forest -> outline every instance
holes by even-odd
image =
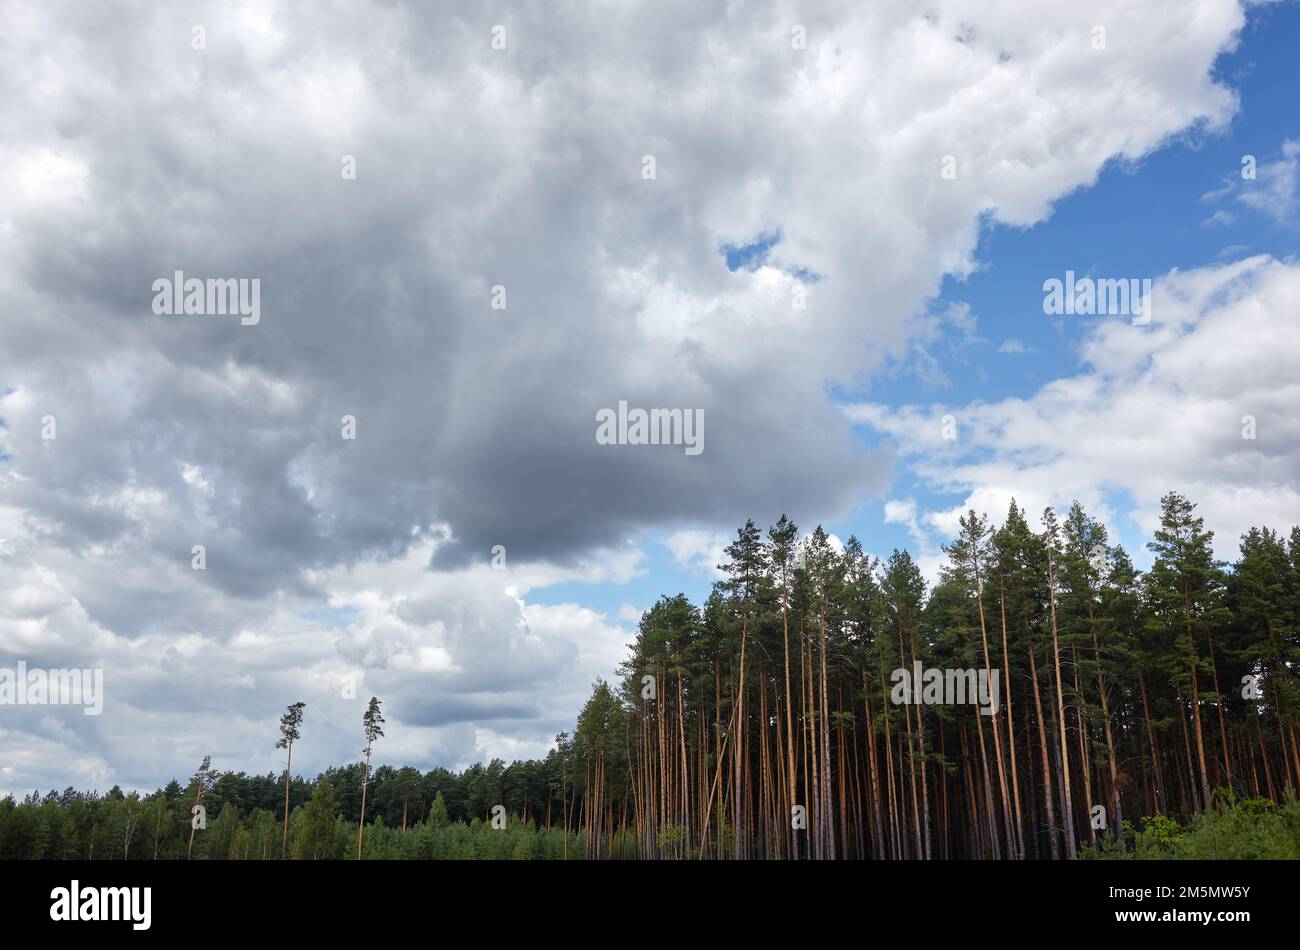
[[[290,754],[281,775],[216,771],[206,759],[186,785],[174,780],[154,793],[56,791],[0,801],[0,859],[279,859],[408,858],[875,859],[1300,858],[1300,687],[1300,529],[1251,528],[1232,563],[1215,560],[1211,534],[1187,497],[1165,495],[1145,572],[1077,502],[1062,516],[1049,507],[1034,526],[1014,501],[1000,526],[973,511],[964,515],[933,586],[906,549],[875,559],[852,537],[839,545],[820,526],[806,536],[784,515],[764,533],[751,522],[739,529],[706,601],[666,595],[643,614],[629,657],[609,681],[597,681],[571,732],[559,734],[545,759],[477,764],[458,772],[370,764],[370,751],[383,735],[379,701],[372,699],[363,724],[367,756],[308,780],[292,774],[292,748],[304,728],[304,705],[293,703],[280,721],[279,746]],[[978,670],[1000,678],[1000,703],[983,713],[978,705],[898,703],[892,673],[924,668]],[[200,830],[191,816],[198,804],[208,817]]]

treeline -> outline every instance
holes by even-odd
[[[1297,663],[1300,659],[1300,528],[1285,538],[1262,527],[1246,534],[1232,566],[1214,560],[1209,533],[1189,500],[1172,492],[1163,498],[1160,525],[1149,545],[1154,564],[1143,574],[1077,502],[1063,518],[1046,509],[1036,530],[1014,502],[999,528],[973,511],[962,517],[933,590],[908,552],[895,551],[882,564],[851,537],[838,551],[820,526],[805,540],[784,516],[765,536],[748,522],[727,549],[722,579],[702,606],[680,596],[661,599],[645,616],[618,689],[600,683],[579,717],[571,757],[581,769],[578,819],[592,846],[619,829],[633,829],[639,855],[757,858],[1073,858],[1082,847],[1131,846],[1125,822],[1140,815],[1185,822],[1213,807],[1216,795],[1283,802],[1299,782]],[[975,670],[1000,679],[1000,705],[990,716],[974,705],[899,705],[894,670],[912,670],[918,661],[926,668]]]
[[[106,794],[73,790],[0,800],[0,860],[28,859],[185,860],[192,844],[192,859],[277,859],[283,856],[306,859],[355,858],[365,765],[360,763],[325,770],[312,782],[296,776],[289,781],[290,808],[286,846],[283,826],[285,777],[228,772],[217,775],[199,799],[207,816],[204,830],[193,829],[198,779],[184,787],[175,780],[153,794],[124,793],[116,785]],[[585,848],[576,832],[565,838],[560,820],[558,776],[549,831],[545,810],[537,817],[534,807],[547,799],[546,762],[505,763],[498,759],[456,773],[440,768],[425,773],[413,768],[376,767],[368,776],[364,857],[480,858],[581,857]],[[509,815],[501,831],[492,826],[492,807],[503,804]]]
[[[1226,849],[1221,829],[1272,827],[1270,845],[1241,844],[1239,856],[1295,856],[1300,850],[1294,791],[1299,783],[1300,531],[1250,530],[1231,565],[1214,560],[1209,533],[1187,498],[1167,494],[1145,573],[1076,502],[1062,520],[1049,508],[1035,529],[1014,502],[999,528],[972,511],[963,517],[932,590],[906,550],[875,559],[852,537],[839,549],[819,526],[807,538],[784,516],[763,535],[751,521],[739,530],[706,602],[666,596],[643,615],[635,644],[615,683],[597,682],[572,734],[561,733],[545,760],[476,765],[460,773],[359,764],[328,770],[316,780],[212,772],[207,761],[184,790],[176,781],[152,795],[53,793],[0,802],[0,858],[542,857],[743,858],[1068,858],[1086,854],[1149,856],[1185,831],[1191,843],[1199,832]],[[900,703],[897,670],[974,670],[999,683],[997,705]],[[303,715],[297,703],[282,717],[280,747],[292,751]],[[374,699],[366,723],[367,751],[382,733]],[[213,818],[195,835],[190,814],[198,802]]]

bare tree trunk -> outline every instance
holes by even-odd
[[[1051,853],[1053,860],[1060,859],[1060,850],[1054,813],[1053,794],[1050,763],[1043,710],[1032,643],[1028,647],[1028,653],[1038,727],[1045,791],[1045,805]]]
[[[371,753],[371,747],[369,741],[366,753],[366,761],[363,770],[363,791],[361,803],[357,850],[357,859],[360,860],[362,855],[363,836],[365,821],[365,812],[368,783],[368,772]]]
[[[1008,648],[1005,595],[1002,571],[999,567],[999,603],[1000,607],[1004,673],[1003,691],[1005,698],[1007,724],[1016,833],[1016,849],[1015,856],[1020,859],[1025,858],[1024,829],[1018,775],[1011,684],[1011,671]]]
[[[289,812],[290,778],[291,774],[292,748],[292,742],[287,745],[288,759],[286,765],[285,794],[285,803],[283,827],[282,848],[282,859],[287,858],[287,839]]]
[[[1066,736],[1066,727],[1061,676],[1059,643],[1057,626],[1054,575],[1054,567],[1050,543],[1047,548],[1050,614],[1057,700],[1057,716],[1059,727],[1059,740],[1062,774],[1063,796],[1063,822],[1066,846],[1066,858],[1073,859],[1076,855],[1075,834],[1071,794],[1068,750]]]

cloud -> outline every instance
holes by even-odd
[[[627,631],[600,613],[575,604],[535,605],[511,593],[527,586],[523,578],[482,565],[443,573],[426,569],[439,537],[427,534],[399,559],[366,559],[348,567],[308,573],[308,581],[325,593],[320,600],[287,598],[251,606],[231,629],[193,632],[163,628],[139,637],[122,637],[95,623],[52,568],[22,566],[39,545],[31,536],[9,536],[0,556],[7,577],[15,577],[0,599],[0,664],[10,668],[19,658],[36,667],[104,669],[105,708],[101,716],[87,717],[71,707],[4,707],[0,738],[15,774],[0,785],[0,794],[69,783],[149,788],[211,753],[218,766],[270,772],[278,766],[273,746],[275,717],[294,699],[308,702],[307,740],[299,753],[305,771],[353,759],[358,721],[368,696],[379,695],[393,725],[380,752],[382,759],[420,765],[462,765],[476,759],[485,735],[503,736],[494,748],[520,747],[539,755],[571,720],[596,676],[609,676],[626,655]],[[215,596],[202,604],[214,617],[221,616]]]
[[[1153,323],[1141,329],[1122,319],[1097,318],[1085,332],[1078,374],[1053,380],[1028,397],[950,406],[890,408],[865,402],[845,409],[851,418],[891,438],[908,466],[933,491],[963,496],[959,504],[925,512],[920,519],[945,536],[952,535],[957,517],[969,507],[1002,518],[1013,496],[1034,518],[1048,503],[1062,508],[1077,498],[1096,515],[1115,523],[1120,514],[1111,502],[1116,495],[1132,500],[1132,518],[1146,536],[1158,525],[1160,495],[1176,489],[1197,502],[1208,526],[1217,532],[1216,550],[1221,557],[1234,557],[1239,536],[1254,524],[1289,530],[1300,507],[1300,423],[1293,409],[1300,392],[1294,369],[1300,359],[1300,266],[1259,255],[1236,263],[1167,274],[1155,285]],[[942,441],[939,418],[948,412],[958,419],[958,440]],[[896,507],[893,520],[909,523],[915,512]]]
[[[1260,164],[1257,169],[1257,179],[1252,183],[1244,183],[1237,197],[1239,201],[1255,210],[1265,214],[1282,224],[1295,224],[1300,193],[1297,188],[1300,183],[1300,140],[1288,140],[1283,143],[1280,156],[1273,161]]]
[[[1273,158],[1261,161],[1252,156],[1245,156],[1251,161],[1250,165],[1243,164],[1241,172],[1226,176],[1220,187],[1204,194],[1201,201],[1218,202],[1231,196],[1239,203],[1270,218],[1279,225],[1294,226],[1300,222],[1300,140],[1288,139],[1283,142],[1279,153]],[[1219,209],[1201,223],[1203,227],[1232,224],[1236,219],[1235,214],[1227,209]],[[1243,177],[1251,167],[1254,175],[1251,179]]]
[[[917,543],[925,543],[927,538],[917,519],[918,505],[913,497],[900,500],[890,500],[885,503],[883,511],[883,516],[885,524],[902,524]]]
[[[724,550],[732,539],[726,533],[701,530],[680,530],[668,535],[663,542],[676,564],[714,579],[723,577],[717,566],[727,561]]]

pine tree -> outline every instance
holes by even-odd
[[[368,785],[370,764],[374,741],[384,735],[382,725],[385,721],[380,711],[380,701],[372,696],[363,717],[363,726],[368,746],[362,751],[366,758],[363,771],[361,805],[357,845],[357,859],[361,860],[366,814],[366,796]]]
[[[298,822],[298,814],[302,815],[301,825],[298,832],[295,853],[309,861],[336,857],[335,844],[335,834],[337,807],[334,788],[326,776],[322,775],[318,779],[308,802],[301,812],[295,812],[295,826]]]
[[[1213,533],[1204,529],[1203,518],[1194,516],[1195,505],[1175,491],[1162,496],[1160,525],[1148,547],[1156,557],[1147,578],[1146,592],[1151,613],[1148,625],[1171,636],[1179,659],[1173,666],[1172,678],[1179,690],[1189,690],[1201,807],[1208,808],[1211,803],[1211,774],[1207,763],[1201,705],[1200,669],[1202,660],[1195,633],[1209,619],[1222,586],[1220,567],[1213,557],[1211,544]]]
[[[786,796],[783,810],[784,824],[788,829],[790,855],[795,859],[799,857],[798,837],[789,818],[798,802],[790,672],[789,617],[791,588],[793,580],[795,549],[798,533],[795,523],[782,514],[776,525],[769,528],[768,563],[773,567],[775,583],[780,592],[782,627],[782,653],[784,677],[784,701]]]
[[[201,806],[203,797],[208,792],[215,786],[220,773],[211,768],[211,756],[205,756],[199,768],[193,777],[190,786],[194,794],[194,806]],[[190,859],[192,852],[197,823],[191,820],[191,831],[186,854],[186,860]]]
[[[1062,818],[1067,858],[1073,859],[1076,855],[1076,843],[1069,754],[1066,736],[1066,720],[1060,656],[1060,639],[1058,630],[1056,593],[1057,589],[1056,568],[1061,556],[1059,525],[1054,511],[1049,506],[1043,513],[1042,521],[1045,528],[1042,537],[1047,564],[1047,577],[1057,706],[1056,711],[1058,729],[1062,798]]]
[[[287,855],[289,808],[289,798],[293,744],[300,738],[300,729],[306,704],[300,701],[289,706],[280,720],[280,738],[276,743],[276,749],[287,749],[285,779],[284,819],[282,845],[282,857]]]

